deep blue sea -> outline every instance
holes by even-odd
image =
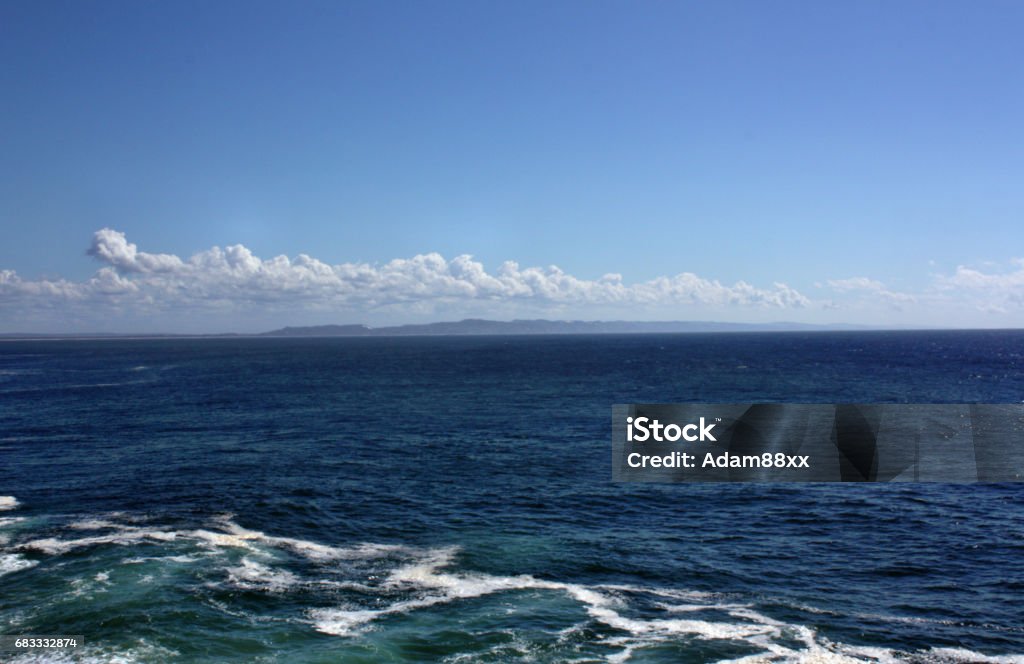
[[[255,338],[0,342],[0,634],[77,634],[87,643],[73,654],[0,654],[2,661],[115,662],[1024,662],[1024,485],[828,484],[639,485],[611,483],[611,405],[638,402],[1021,402],[1024,398],[1024,332],[966,332],[707,334],[610,336],[284,339]]]

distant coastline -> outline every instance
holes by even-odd
[[[358,324],[301,326],[288,326],[266,332],[252,333],[181,333],[0,333],[0,340],[114,339],[193,338],[326,338],[351,337],[454,336],[588,335],[597,334],[661,334],[726,332],[810,332],[907,330],[920,328],[887,327],[849,324],[820,325],[790,322],[762,323],[740,323],[705,321],[577,321],[539,319],[503,321],[480,319],[465,319],[457,321],[374,327]]]
[[[870,329],[862,326],[844,325],[818,325],[782,322],[763,324],[735,323],[704,321],[572,321],[539,319],[503,321],[480,319],[465,319],[460,321],[376,327],[361,325],[334,325],[287,327],[263,333],[256,336],[289,337],[380,336],[452,336],[475,335],[547,335],[570,334],[628,334],[706,332],[782,331],[842,330]]]

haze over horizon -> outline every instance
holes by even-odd
[[[1024,133],[1024,83],[1016,70],[1023,56],[1024,5],[1004,1],[975,6],[946,2],[626,4],[617,2],[536,4],[214,3],[7,3],[0,8],[1,105],[0,204],[0,332],[257,332],[287,325],[363,323],[376,326],[471,319],[682,320],[979,328],[1024,326]]]

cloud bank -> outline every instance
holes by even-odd
[[[120,231],[107,228],[95,232],[88,254],[104,264],[91,279],[79,283],[62,280],[24,280],[11,270],[0,271],[0,300],[4,306],[86,302],[102,305],[161,307],[255,307],[281,304],[363,310],[412,304],[422,309],[424,304],[478,301],[514,301],[545,305],[670,305],[689,304],[787,309],[809,306],[809,299],[783,283],[775,283],[769,288],[758,288],[744,282],[727,285],[686,272],[627,286],[619,274],[608,274],[596,280],[581,279],[554,267],[523,267],[510,260],[491,273],[467,254],[448,260],[435,252],[375,265],[364,263],[329,264],[310,256],[259,258],[243,245],[215,247],[184,259],[174,255],[143,252]]]
[[[40,321],[66,330],[108,319],[163,321],[198,320],[218,313],[226,321],[247,319],[301,325],[313,320],[334,322],[373,321],[375,315],[387,315],[391,321],[404,322],[439,316],[479,315],[499,318],[520,315],[585,318],[682,319],[711,316],[724,320],[800,320],[826,323],[830,311],[834,321],[865,322],[856,315],[866,307],[893,313],[915,308],[935,312],[945,306],[995,314],[1024,311],[1024,261],[1017,261],[1013,272],[992,274],[961,266],[952,275],[935,277],[927,290],[913,294],[892,290],[876,279],[863,276],[828,280],[817,284],[835,297],[814,300],[782,282],[760,287],[741,281],[729,285],[688,272],[627,284],[621,274],[607,274],[597,279],[583,279],[555,267],[524,267],[510,260],[490,271],[467,254],[448,259],[434,252],[379,264],[350,263],[331,264],[305,254],[260,258],[243,245],[214,247],[187,257],[142,251],[121,232],[106,227],[95,233],[87,253],[102,265],[90,278],[78,282],[65,279],[24,279],[12,270],[0,270],[0,308],[9,332],[13,321]]]

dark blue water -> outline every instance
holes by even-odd
[[[629,485],[610,482],[610,406],[630,402],[1012,402],[1024,400],[1024,332],[762,334],[279,340],[245,339],[0,342],[0,509],[0,634],[81,634],[87,638],[81,661],[541,662],[868,661],[1024,661],[1024,494],[1021,485]]]

